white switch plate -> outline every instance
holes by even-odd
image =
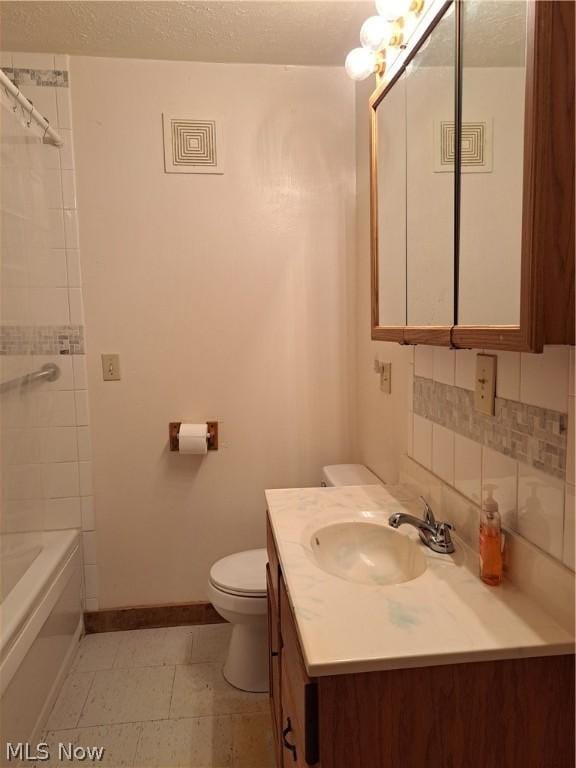
[[[477,357],[476,376],[475,399],[475,409],[480,412],[490,415],[494,415],[496,387],[496,356],[479,354]]]
[[[103,380],[106,381],[116,381],[121,380],[119,356],[118,354],[102,354],[101,357],[102,362]]]
[[[384,393],[389,394],[391,393],[391,362],[382,362],[380,369],[380,388]]]

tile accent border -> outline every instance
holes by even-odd
[[[151,628],[159,628],[190,625],[196,625],[226,623],[209,602],[191,602],[193,603],[172,604],[113,609],[85,612],[83,617],[86,634]]]
[[[7,67],[2,69],[6,75],[16,86],[44,86],[69,88],[69,76],[68,71],[62,70],[17,68]]]
[[[488,416],[474,410],[474,393],[469,390],[445,384],[423,377],[415,376],[413,386],[413,407],[414,413],[516,460],[528,464],[545,473],[564,480],[566,475],[566,459],[568,418],[567,414],[511,400],[496,397],[495,416]]]
[[[46,355],[85,355],[84,326],[78,325],[36,326],[0,326],[0,355],[27,355],[31,354]]]

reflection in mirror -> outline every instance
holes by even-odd
[[[520,291],[523,167],[526,26],[526,2],[522,0],[503,1],[467,0],[463,3],[462,38],[462,146],[458,325],[518,325],[520,321]]]
[[[453,325],[454,235],[454,140],[455,88],[455,16],[452,5],[432,32],[428,40],[409,65],[406,74],[406,115],[407,135],[406,139],[407,239],[407,325]]]
[[[376,110],[378,146],[377,154],[378,256],[378,292],[379,326],[406,326],[406,165],[405,161],[406,137],[405,75],[403,75],[386,95]]]

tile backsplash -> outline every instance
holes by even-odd
[[[475,411],[473,391],[421,377],[415,375],[413,390],[413,412],[447,429],[513,458],[531,465],[544,472],[563,479],[566,472],[567,414],[516,401],[496,398],[494,417]]]
[[[98,582],[96,540],[92,488],[92,456],[87,384],[76,189],[70,95],[69,58],[62,55],[2,52],[2,69],[63,137],[64,147],[40,144],[43,205],[46,209],[46,246],[36,250],[23,269],[22,262],[4,259],[8,289],[4,292],[0,333],[0,351],[3,375],[8,378],[28,372],[47,362],[56,363],[62,372],[59,379],[22,398],[14,394],[3,401],[4,473],[5,479],[3,528],[5,532],[78,528],[82,530],[84,557],[84,596],[86,609],[98,608]],[[14,206],[29,206],[24,190]],[[8,153],[4,159],[7,166],[15,161]],[[22,274],[26,277],[26,284],[19,278]]]
[[[574,347],[546,347],[542,355],[507,352],[498,352],[495,416],[487,416],[474,410],[476,356],[481,350],[450,350],[445,348],[415,347],[410,375],[408,455],[466,498],[479,505],[490,487],[499,504],[505,526],[514,531],[574,570],[574,398]]]
[[[52,354],[59,355],[85,355],[83,324],[74,325],[50,325],[46,326],[0,325],[0,355]]]

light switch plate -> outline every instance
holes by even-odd
[[[480,412],[490,415],[494,415],[496,387],[496,367],[497,357],[492,355],[485,355],[481,354],[477,356],[475,398],[475,409]]]
[[[121,380],[119,356],[118,354],[101,354],[102,365],[103,379],[105,381],[116,381]]]
[[[391,362],[382,362],[380,369],[380,388],[384,393],[389,394],[391,393]]]

